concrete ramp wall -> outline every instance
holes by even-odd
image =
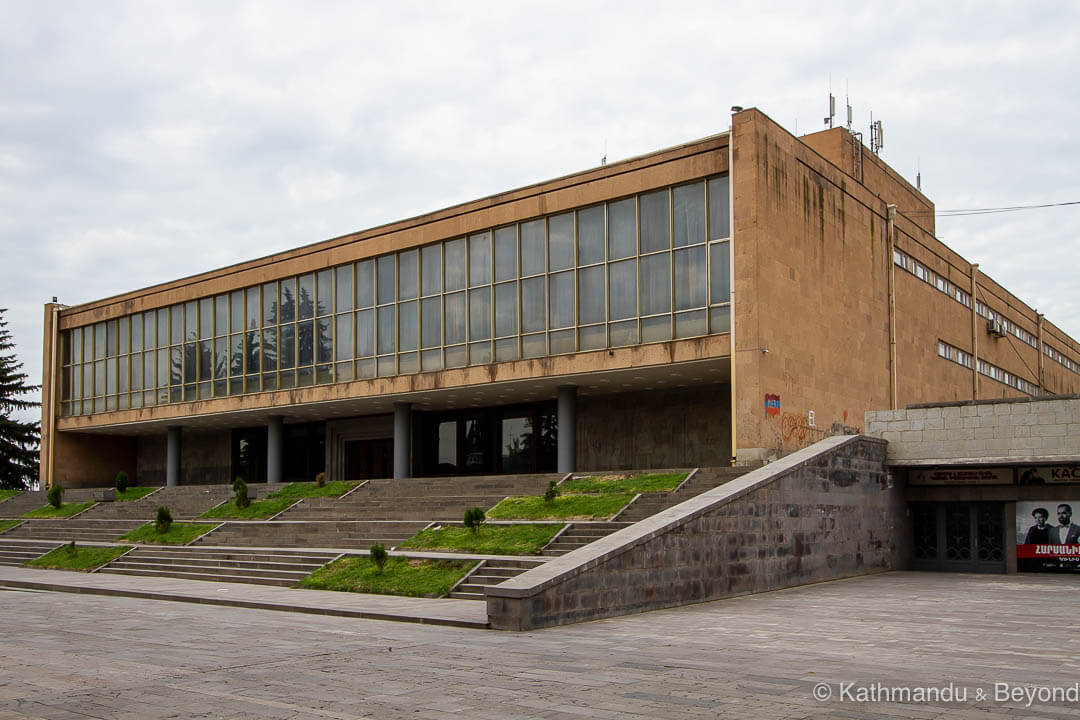
[[[505,582],[486,589],[488,618],[493,629],[525,630],[598,619],[905,567],[906,512],[901,489],[893,486],[884,467],[886,442],[863,436],[837,436],[822,441]]]

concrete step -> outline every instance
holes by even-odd
[[[70,519],[28,519],[18,526],[11,529],[2,536],[6,539],[28,539],[94,542],[114,542],[118,537],[144,524],[142,520],[95,520]]]
[[[197,579],[284,586],[291,586],[337,556],[333,553],[299,552],[292,553],[278,550],[258,551],[237,551],[225,548],[194,549],[190,547],[148,547],[142,546],[103,567],[99,571],[119,574]]]
[[[296,580],[289,578],[262,578],[245,575],[232,575],[202,572],[201,571],[191,572],[166,571],[146,569],[127,569],[111,570],[106,568],[97,570],[101,572],[126,575],[203,580],[207,581],[240,583],[286,587],[295,584]]]
[[[0,541],[0,565],[11,566],[18,566],[43,555],[60,546],[62,543],[9,542]]]
[[[0,518],[19,518],[22,514],[41,507],[47,504],[47,497],[45,491],[25,491],[5,500],[0,503]]]

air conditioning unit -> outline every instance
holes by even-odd
[[[989,320],[987,326],[987,330],[989,334],[999,338],[1005,337],[1007,334],[1003,323],[999,320]]]

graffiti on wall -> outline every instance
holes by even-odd
[[[815,411],[810,410],[805,413],[781,412],[779,404],[779,395],[766,394],[766,412],[767,426],[772,428],[778,453],[783,454],[804,448],[829,436],[844,434],[861,434],[862,429],[847,424],[848,414],[846,410],[842,412],[841,417],[826,426],[817,424]],[[769,398],[776,398],[775,407],[769,407]]]

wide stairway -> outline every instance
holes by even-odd
[[[715,468],[701,468],[677,490],[669,492],[643,493],[626,508],[614,518],[618,521],[628,523],[637,522],[713,488],[731,481],[747,473],[754,468],[734,467],[717,467]]]
[[[43,555],[60,546],[62,543],[43,541],[9,541],[0,537],[0,565],[9,566],[18,566]]]
[[[0,502],[0,518],[7,519],[19,518],[25,513],[42,507],[47,504],[46,491],[26,491]]]
[[[480,600],[485,600],[484,588],[499,584],[528,570],[543,564],[544,560],[536,559],[524,559],[501,558],[485,560],[468,577],[449,594],[449,598]]]
[[[282,586],[291,586],[321,566],[338,557],[338,553],[289,550],[236,550],[224,548],[160,547],[141,546],[100,568],[97,572],[167,578],[178,578]]]
[[[559,556],[575,550],[632,524],[628,522],[572,522],[562,533],[557,536],[540,553],[545,556]]]
[[[155,518],[158,507],[167,506],[174,520],[192,520],[212,508],[233,498],[234,494],[230,485],[191,485],[162,487],[138,500],[121,502],[101,502],[86,511],[79,517],[99,519],[137,518],[149,521]],[[250,499],[259,499],[279,488],[265,485],[248,485]]]
[[[118,537],[144,524],[143,520],[89,520],[80,517],[65,519],[30,519],[0,535],[5,539],[22,539],[109,543],[118,542]]]
[[[477,506],[489,509],[507,496],[542,494],[551,479],[559,480],[561,476],[553,474],[535,475],[458,477],[446,478],[373,479],[340,498],[307,498],[280,514],[275,520],[371,520],[460,521],[466,509]]]
[[[388,547],[394,546],[428,526],[427,521],[301,521],[295,522],[275,520],[271,521],[226,521],[192,545],[210,546],[285,547],[368,549],[378,541]]]

